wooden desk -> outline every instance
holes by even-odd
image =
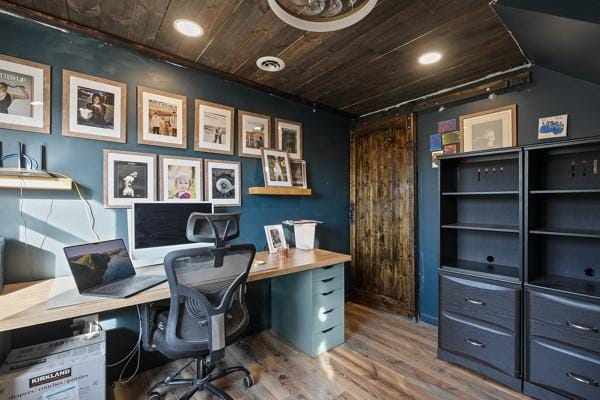
[[[0,332],[86,315],[93,314],[115,309],[166,299],[170,297],[169,288],[166,282],[125,299],[100,299],[75,305],[57,308],[47,309],[47,299],[53,284],[58,280],[64,280],[67,284],[75,286],[71,276],[52,279],[6,285],[0,297]],[[272,255],[266,252],[258,252],[254,261],[263,260],[266,264],[252,268],[248,281],[251,282],[286,275],[350,261],[350,256],[319,249],[311,251],[306,251],[291,249],[289,258],[283,262],[279,261],[276,254]],[[164,274],[164,269],[162,265],[137,269],[138,274]]]

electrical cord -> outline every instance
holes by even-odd
[[[141,351],[142,331],[142,321],[139,306],[136,305],[136,309],[138,314],[139,327],[139,331],[138,338],[134,346],[131,350],[125,357],[120,360],[116,362],[111,364],[107,364],[107,367],[113,367],[121,364],[125,362],[121,371],[119,375],[119,384],[126,384],[130,382],[137,374],[139,370],[140,362]],[[123,375],[128,366],[131,362],[137,355],[136,367],[132,374],[125,380],[123,380]],[[99,323],[98,326],[102,329]]]
[[[38,161],[29,156],[25,154],[20,155],[27,161],[28,161],[29,165],[26,167],[29,169],[39,170],[39,165]],[[17,159],[19,158],[19,154],[15,153],[11,153],[4,156],[0,157],[0,161],[3,161],[13,159]],[[35,163],[35,168],[34,166]]]

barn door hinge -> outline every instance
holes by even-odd
[[[355,209],[354,204],[355,203],[351,202],[349,208],[349,220],[350,224],[354,224],[355,213]]]

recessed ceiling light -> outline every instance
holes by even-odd
[[[256,65],[262,70],[269,72],[278,72],[284,69],[286,64],[283,60],[277,57],[269,56],[264,56],[266,57],[261,57],[256,61]]]
[[[197,23],[193,21],[186,19],[176,19],[173,24],[174,28],[180,33],[186,36],[193,37],[199,37],[203,35],[204,31],[202,27]]]
[[[438,52],[429,52],[422,55],[418,58],[418,62],[421,64],[432,64],[437,62],[441,60],[442,56],[442,54]]]

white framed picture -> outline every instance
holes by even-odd
[[[215,160],[205,160],[204,170],[205,176],[205,186],[206,200],[212,202],[215,207],[241,206],[241,163],[237,161]]]
[[[283,229],[283,227],[280,223],[279,225],[268,225],[264,227],[268,245],[269,251],[270,254],[276,253],[278,248],[283,247],[287,245]]]
[[[0,55],[0,128],[50,134],[50,66],[5,55]]]
[[[292,186],[297,187],[303,188],[307,188],[307,181],[306,162],[303,160],[290,160],[290,170],[292,181]]]
[[[538,138],[539,140],[556,138],[567,137],[567,130],[568,114],[549,117],[539,118],[538,123]]]
[[[282,119],[276,119],[275,124],[276,128],[275,133],[275,149],[288,152],[290,159],[302,159],[303,152],[302,149],[302,123],[290,121]]]
[[[203,160],[199,158],[182,157],[159,155],[159,168],[160,200],[174,202],[198,202],[203,200]]]
[[[186,149],[187,145],[186,120],[186,97],[184,96],[142,86],[138,86],[137,90],[138,110],[138,143],[150,145]]]
[[[271,118],[270,116],[238,110],[238,155],[242,157],[248,157],[261,158],[261,148],[270,148],[270,132]]]
[[[72,71],[63,70],[63,135],[81,138],[126,143],[126,110],[127,84]]]
[[[273,149],[266,149],[262,148],[263,167],[263,171],[265,186],[284,187],[292,187],[292,181],[289,156],[287,152]]]
[[[196,98],[195,103],[195,141],[194,150],[198,151],[231,155],[234,155],[234,118],[235,108],[202,100]]]
[[[133,201],[154,201],[156,196],[156,190],[155,186],[156,178],[156,155],[152,154],[119,151],[104,149],[104,204],[105,208],[130,208]]]
[[[477,151],[510,147],[517,146],[517,106],[514,104],[508,106],[484,111],[460,117],[461,137],[460,135],[461,142],[460,149],[464,152]]]

